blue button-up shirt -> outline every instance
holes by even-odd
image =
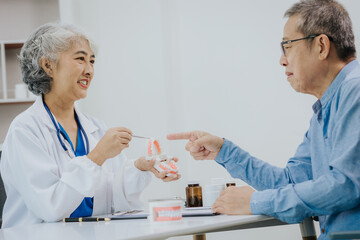
[[[345,66],[338,74],[324,94],[313,106],[314,113],[303,141],[299,146],[294,156],[290,158],[285,168],[278,168],[252,156],[247,152],[226,139],[223,146],[215,160],[224,167],[233,177],[241,179],[258,190],[252,194],[250,205],[252,213],[269,215],[289,223],[297,223],[311,216],[319,216],[320,227],[324,233],[318,239],[326,239],[329,232],[348,230],[360,230],[360,63],[356,59]]]

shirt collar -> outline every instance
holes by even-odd
[[[313,104],[312,108],[314,112],[317,116],[317,117],[318,122],[321,118],[321,113],[322,105],[320,100],[318,100]]]
[[[326,106],[326,104],[330,101],[332,97],[338,89],[341,83],[346,77],[354,68],[358,67],[359,63],[356,59],[349,63],[344,67],[341,70],[335,78],[331,84],[320,99],[321,103],[322,106]]]
[[[359,62],[355,59],[349,63],[344,67],[341,70],[328,88],[323,95],[320,100],[318,100],[314,103],[312,107],[314,112],[317,116],[318,120],[322,119],[321,118],[321,109],[327,105],[331,99],[334,94],[335,94],[339,87],[342,82],[351,71],[359,66]]]

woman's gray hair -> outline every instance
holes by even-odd
[[[289,17],[299,14],[300,18],[298,25],[298,31],[304,34],[304,36],[309,36],[315,34],[326,34],[334,44],[338,57],[345,61],[352,57],[356,57],[356,51],[351,19],[348,13],[342,5],[334,0],[302,0],[295,4],[285,12],[284,17]]]
[[[93,52],[95,52],[95,47],[93,43],[89,38],[73,25],[68,25],[57,23],[48,23],[39,27],[33,32],[31,34],[22,47],[19,57],[23,80],[28,86],[29,90],[36,95],[45,94],[51,90],[51,83],[52,79],[43,69],[40,64],[40,59],[44,57],[57,64],[59,53],[69,50],[74,44],[82,40],[87,40]]]

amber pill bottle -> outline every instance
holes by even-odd
[[[202,199],[202,188],[198,182],[190,182],[192,183],[188,183],[188,185],[186,188],[186,195],[187,207],[201,207],[203,206]]]

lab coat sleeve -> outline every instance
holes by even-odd
[[[100,174],[100,168],[86,157],[86,156],[75,158],[66,163],[61,174],[55,158],[47,151],[47,147],[51,147],[52,143],[37,137],[31,129],[16,126],[9,129],[5,146],[4,153],[6,159],[3,173],[5,178],[9,170],[12,176],[10,184],[13,184],[21,196],[28,208],[37,216],[47,222],[56,221],[69,216],[78,206],[85,196],[93,196],[96,185],[96,180]],[[55,155],[61,153],[51,153]]]
[[[114,178],[113,191],[113,211],[119,211],[133,209],[143,209],[143,204],[140,200],[141,193],[150,182],[152,177],[150,172],[145,172],[138,169],[134,166],[134,160],[127,159],[125,164],[123,168],[119,169],[115,174]]]

